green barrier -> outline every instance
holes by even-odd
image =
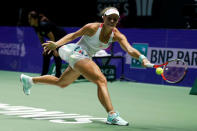
[[[132,44],[133,48],[137,49],[139,52],[145,56],[147,56],[148,48],[148,44],[144,43],[145,44],[141,43],[134,43]],[[141,64],[141,62],[140,62],[134,58],[131,59],[131,63],[130,67],[133,68],[144,68]]]
[[[108,81],[112,81],[116,80],[116,67],[112,65],[104,65],[106,66],[101,66],[100,68],[102,72],[105,76]],[[51,75],[55,76],[56,72],[56,67],[54,63],[53,62],[49,70],[48,74]],[[68,66],[68,64],[62,64],[61,70],[62,74]],[[81,76],[77,79],[85,79],[83,78],[85,77]]]
[[[190,95],[197,95],[197,77],[196,80],[195,80],[191,90],[190,91]]]

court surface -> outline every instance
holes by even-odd
[[[125,120],[129,121],[130,125],[128,126],[118,126],[106,125],[102,120],[84,119],[85,118],[106,118],[107,116],[106,112],[99,102],[97,96],[97,88],[93,83],[87,82],[76,82],[63,89],[49,85],[36,85],[32,88],[30,96],[24,96],[21,85],[19,80],[20,72],[16,72],[0,71],[0,115],[0,130],[3,131],[101,131],[146,131],[197,131],[197,96],[189,95],[190,88],[186,87],[167,86],[148,84],[129,82],[122,82],[118,81],[114,82],[108,82],[108,87],[113,104],[115,108]],[[20,110],[16,115],[12,114],[16,106],[32,107],[36,109],[44,109],[49,112],[51,111],[62,112],[65,117],[43,116],[28,116],[24,117],[25,113],[25,110]],[[34,74],[24,73],[32,76],[36,76],[39,74]],[[6,108],[1,105],[9,104]],[[76,123],[81,122],[83,123]]]

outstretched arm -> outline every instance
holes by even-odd
[[[141,61],[143,66],[144,66],[148,63],[150,63],[144,55],[143,55],[137,50],[131,46],[127,40],[127,37],[126,39],[125,35],[122,34],[118,31],[116,31],[115,36],[115,40],[117,40],[122,48],[124,50],[131,56],[140,61]]]
[[[45,46],[45,50],[55,50],[56,48],[61,46],[73,40],[75,40],[75,39],[84,35],[88,35],[89,31],[90,33],[91,28],[90,26],[92,25],[88,24],[82,27],[82,28],[77,31],[73,33],[70,33],[65,36],[56,42],[52,41],[47,41],[47,43],[42,44]]]

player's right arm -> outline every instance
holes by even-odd
[[[83,36],[84,35],[91,35],[93,31],[92,24],[86,24],[86,25],[79,29],[78,31],[71,33],[68,34],[56,42],[51,41],[47,41],[47,43],[42,44],[45,46],[46,50],[53,50],[57,48],[58,47],[59,47],[76,39],[79,37]]]
[[[139,60],[141,59],[142,65],[145,66],[148,64],[150,64],[150,63],[147,58],[143,55],[136,49],[131,46],[127,39],[125,35],[119,32],[118,29],[115,29],[114,32],[114,40],[119,42],[119,43],[123,50],[124,50],[131,56],[138,60]],[[141,56],[142,58],[140,58]]]

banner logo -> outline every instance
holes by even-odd
[[[19,56],[24,57],[26,53],[25,46],[25,45],[23,42],[22,44],[16,43],[0,43],[0,55],[15,56]]]
[[[156,64],[161,64],[172,59],[180,59],[187,63],[189,69],[190,68],[197,68],[197,50],[195,49],[194,49],[170,48],[152,47],[148,47],[148,44],[144,43],[133,43],[132,47],[133,46],[136,49],[142,54],[146,56],[151,63]],[[131,68],[143,68],[140,62],[134,58],[132,58],[131,61]]]
[[[139,52],[145,56],[147,56],[148,48],[148,44],[146,43],[134,43],[132,44],[133,48],[137,49]],[[136,68],[144,68],[139,61],[134,58],[132,58],[131,61],[131,66],[129,67]]]
[[[148,50],[148,59],[149,59],[151,63],[157,64],[161,64],[172,59],[180,59],[187,63],[188,67],[191,68],[197,68],[197,50],[195,49],[189,49],[173,48],[163,48],[153,47],[149,47]]]
[[[136,0],[137,15],[138,16],[152,16],[152,10],[153,0]]]

